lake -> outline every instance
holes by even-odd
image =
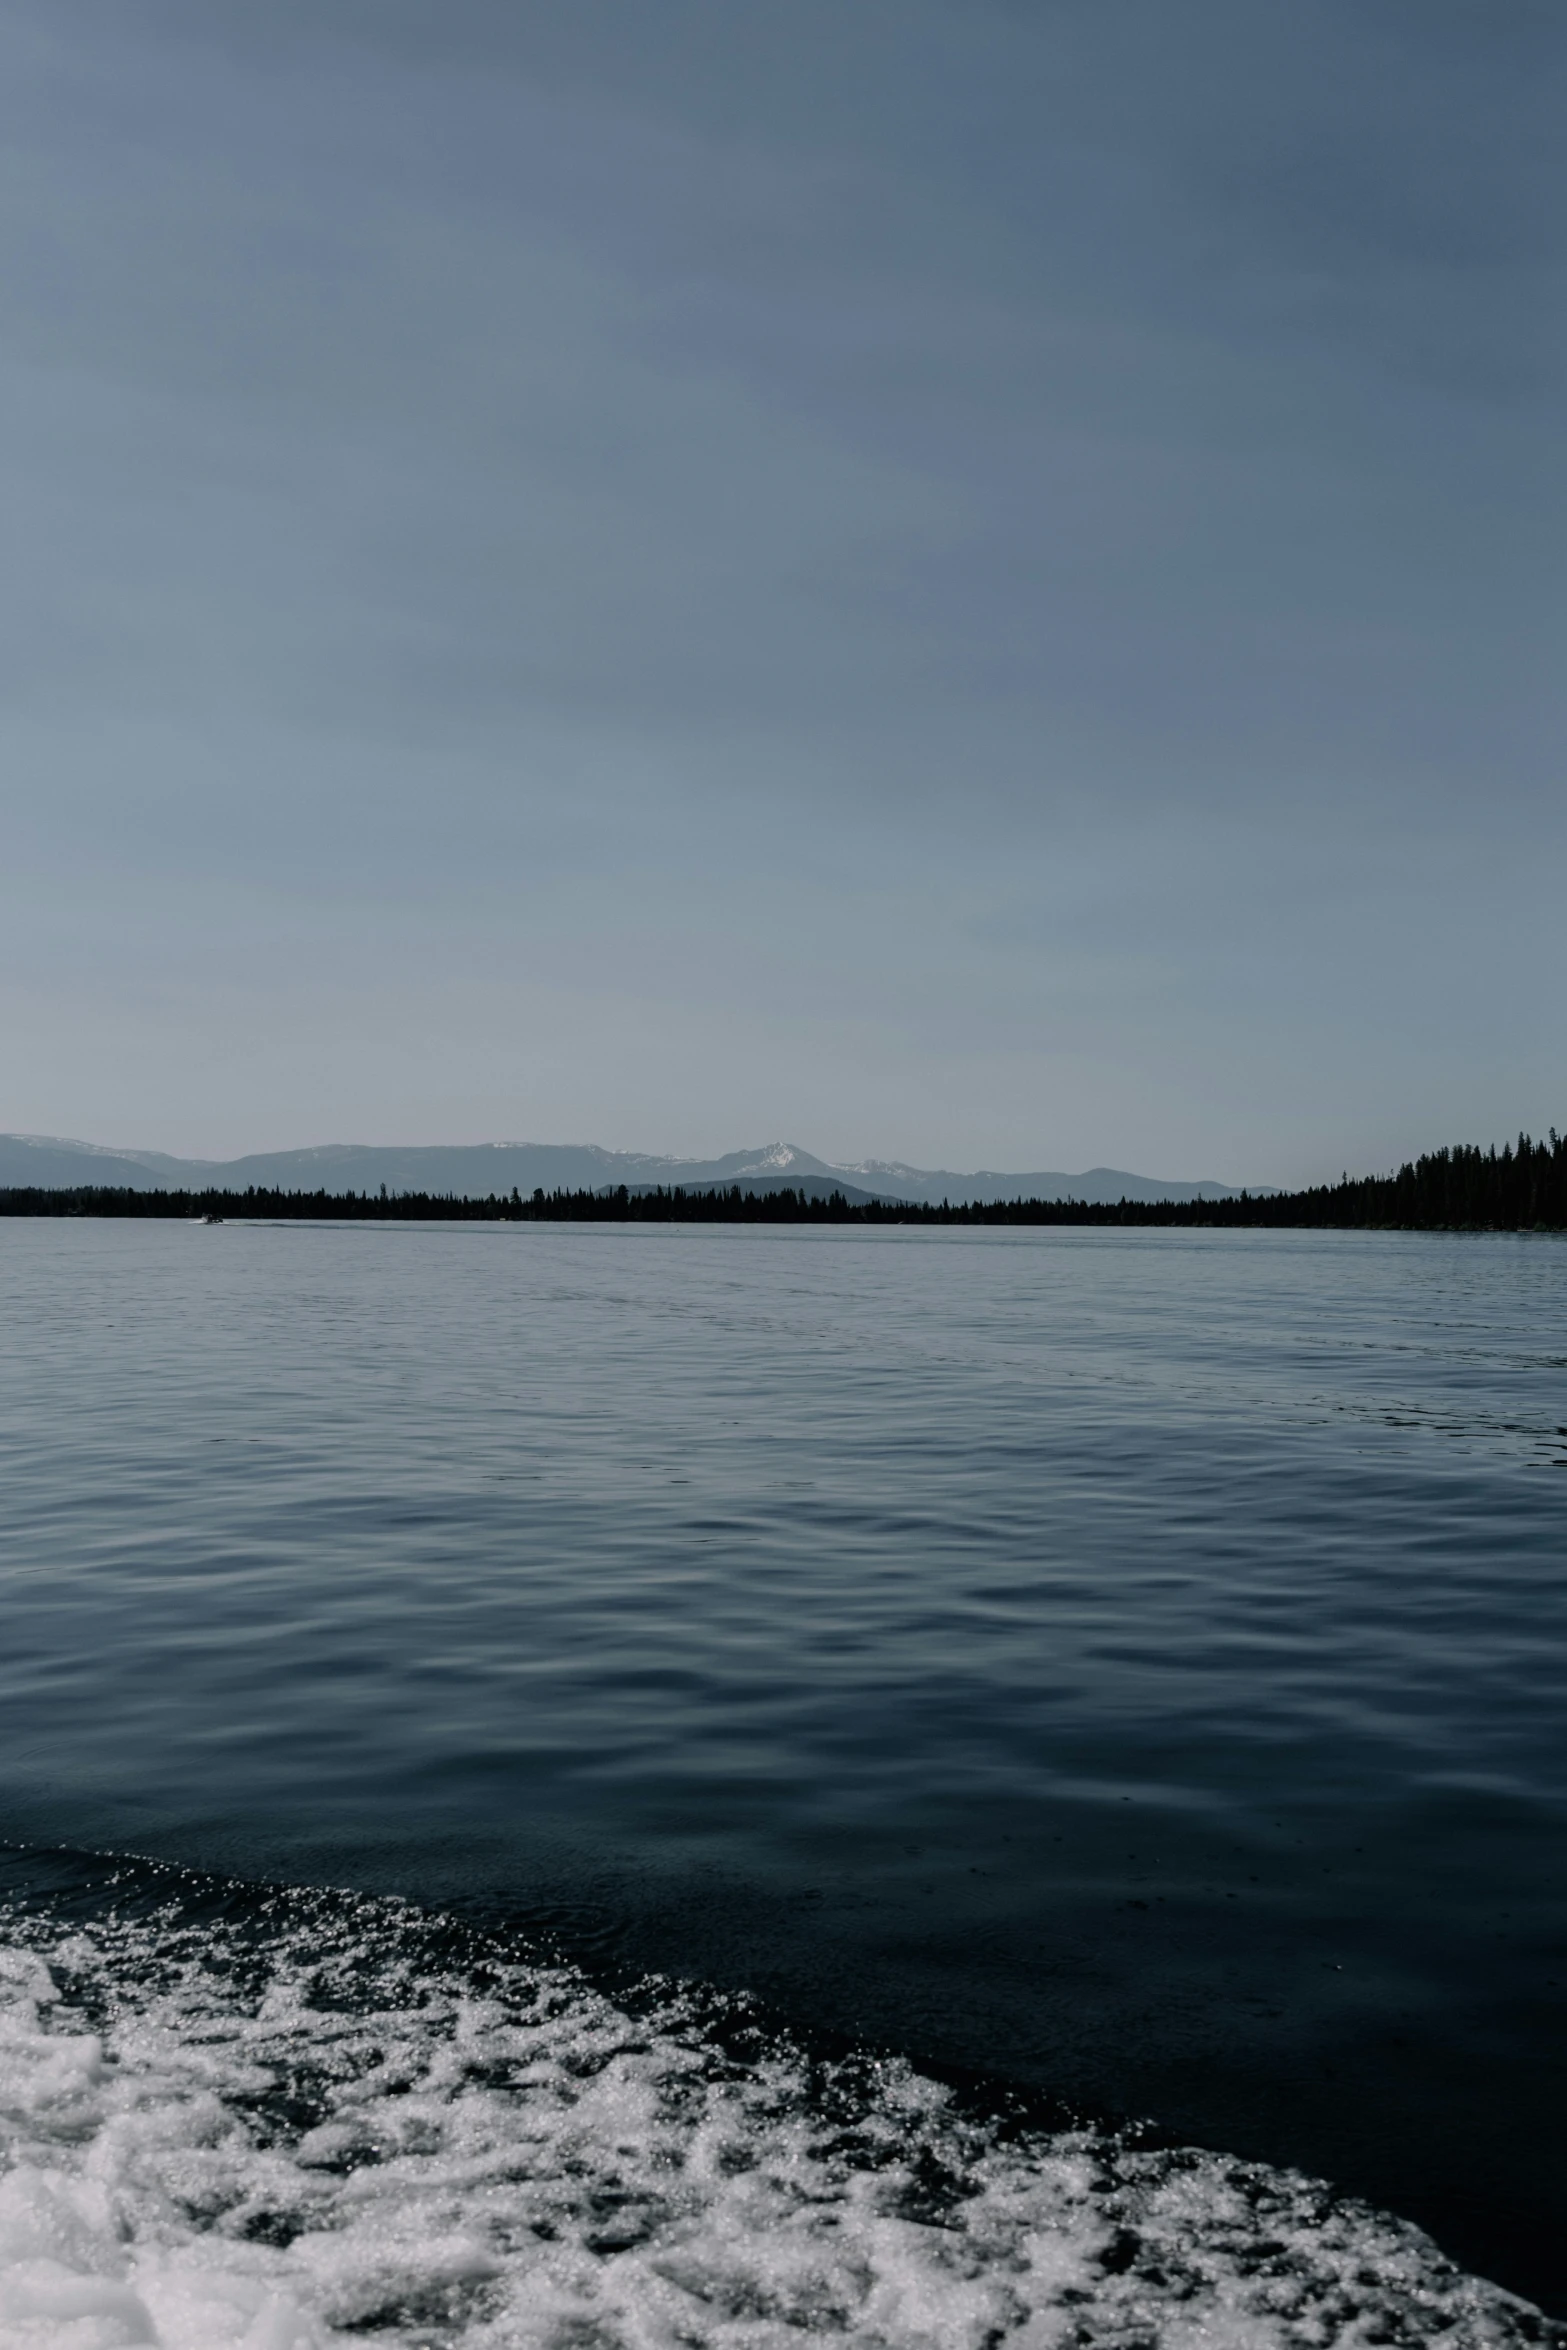
[[[1567,2316],[1567,1672],[1567,1241],[1515,1235],[40,1222],[0,1222],[0,2147],[0,2342],[290,2350],[344,2336],[423,2344],[1115,2343],[1567,2342],[1508,2295]]]

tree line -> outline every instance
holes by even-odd
[[[243,1218],[355,1221],[670,1222],[838,1225],[1213,1227],[1447,1230],[1567,1230],[1567,1141],[1554,1130],[1538,1144],[1525,1135],[1498,1151],[1463,1145],[1426,1154],[1390,1175],[1354,1178],[1293,1192],[1209,1200],[1091,1202],[1031,1199],[960,1204],[849,1199],[841,1193],[820,1196],[786,1187],[758,1192],[742,1186],[518,1192],[472,1197],[452,1194],[306,1191],[265,1188],[146,1191],[110,1186],[0,1188],[0,1215],[32,1217]]]

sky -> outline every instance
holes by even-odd
[[[1567,791],[1562,762],[1567,15],[1556,0],[580,0],[576,0],[0,0],[0,1128],[215,1156],[332,1141],[568,1140],[703,1156],[783,1137],[830,1158],[1289,1182],[1392,1164],[1426,1146],[1567,1124]]]

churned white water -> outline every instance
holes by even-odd
[[[389,1903],[307,1894],[264,1897],[240,1924],[101,1912],[83,1924],[25,1910],[0,1914],[0,2338],[5,2350],[313,2350],[338,2340],[565,2350],[768,2350],[820,2336],[882,2346],[1168,2345],[1505,2344],[1567,2335],[1507,2295],[1458,2271],[1418,2232],[1298,2176],[1200,2153],[1153,2153],[1103,2137],[1020,2132],[965,2112],[942,2086],[895,2062],[822,2060],[778,2037],[718,2029],[699,1998],[662,1984],[617,2004],[564,1967],[526,1962]]]

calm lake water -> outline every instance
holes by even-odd
[[[472,2344],[1080,2343],[1567,2340],[1473,2277],[1567,2313],[1567,1475],[1567,1243],[1509,1236],[187,1225],[0,1221],[0,1946],[0,2342],[291,2350],[338,2337]]]

